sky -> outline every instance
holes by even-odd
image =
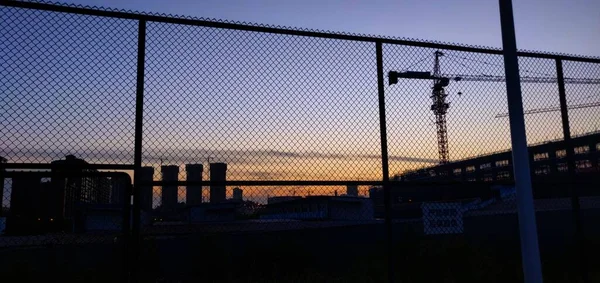
[[[160,179],[159,164],[181,165],[180,178],[185,178],[184,163],[227,162],[229,179],[280,180],[379,180],[381,176],[379,124],[374,48],[372,43],[321,39],[155,23],[148,23],[145,79],[143,164],[155,167],[155,178]],[[133,21],[10,9],[0,11],[5,24],[0,27],[0,54],[5,60],[0,71],[0,91],[6,94],[2,98],[0,155],[8,157],[10,162],[47,162],[72,154],[94,163],[133,163],[137,37],[137,24]],[[501,47],[497,1],[464,1],[428,1],[77,1],[78,4],[305,28],[414,38],[493,47]],[[517,47],[526,49],[597,56],[600,49],[600,1],[534,1],[515,1]],[[448,132],[451,161],[508,149],[510,145],[508,120],[493,117],[507,111],[504,84],[485,82],[454,82],[446,89],[449,95]],[[435,165],[438,159],[435,126],[430,106],[431,82],[402,80],[397,85],[385,86],[390,170],[394,174],[419,167]],[[502,56],[443,50],[442,69],[443,74],[503,75]],[[384,46],[384,70],[432,71],[434,49],[388,45]],[[561,134],[559,112],[526,116],[529,144],[559,138]],[[558,91],[553,84],[523,84],[524,109],[558,106]],[[600,114],[597,108],[571,110],[573,132],[577,134],[599,130]],[[520,58],[521,75],[547,77],[556,76],[553,60]],[[568,103],[573,104],[599,101],[598,85],[567,85]],[[565,75],[574,78],[600,78],[600,66],[565,61]]]
[[[501,47],[500,25],[498,1],[490,0],[460,0],[438,1],[404,0],[400,1],[388,0],[355,1],[351,0],[307,0],[303,1],[277,0],[208,0],[200,1],[178,0],[167,1],[155,0],[78,0],[65,2],[85,5],[110,7],[142,11],[250,22],[314,29],[403,37],[496,47]],[[600,44],[600,2],[595,0],[520,0],[513,1],[517,43],[519,49],[569,53],[592,56],[599,56]]]

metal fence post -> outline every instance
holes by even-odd
[[[4,199],[3,193],[4,193],[5,172],[5,161],[2,156],[1,158],[0,156],[0,217],[3,216],[3,211],[2,206]]]
[[[132,188],[131,181],[132,181],[126,173],[121,173],[129,178],[124,178],[127,182],[125,189],[122,196],[123,206],[122,205],[123,213],[123,224],[122,231],[123,243],[124,247],[123,249],[124,255],[123,268],[124,282],[128,282],[130,277],[131,260],[132,256],[130,251],[131,251],[131,211],[132,208],[131,203]]]
[[[392,223],[391,216],[391,189],[389,183],[389,170],[388,157],[386,124],[385,103],[384,77],[383,66],[382,43],[378,41],[376,43],[377,71],[378,81],[378,101],[379,107],[380,129],[382,164],[383,186],[384,192],[385,214],[385,221],[387,244],[388,278],[390,283],[394,281],[393,270],[394,267],[393,254]]]
[[[519,72],[512,4],[512,0],[499,0],[502,40],[503,46],[510,128],[513,160],[513,167],[517,197],[517,202],[522,261],[523,261],[524,283],[543,283],[538,240],[535,211],[533,205],[533,200],[531,176],[527,143]]]
[[[134,170],[133,206],[132,243],[131,269],[131,273],[134,279],[137,279],[138,272],[139,268],[138,263],[140,252],[140,245],[141,237],[140,233],[141,217],[140,187],[142,154],[142,150],[143,110],[144,82],[145,51],[146,31],[146,20],[140,20],[138,27],[138,43],[137,66],[136,99],[135,137]]]
[[[571,200],[574,224],[575,226],[575,239],[579,255],[578,264],[581,274],[581,279],[585,282],[587,282],[587,261],[585,257],[583,226],[581,216],[579,197],[579,188],[571,183],[575,180],[575,172],[574,149],[571,139],[570,128],[565,88],[563,67],[561,59],[556,59],[556,65],[558,88],[559,92],[560,106],[564,142],[565,146],[568,170],[568,185],[571,192]]]

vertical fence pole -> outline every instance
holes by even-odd
[[[134,162],[134,177],[133,200],[132,246],[131,267],[131,273],[134,279],[137,279],[138,272],[139,268],[138,263],[140,252],[140,245],[141,237],[140,233],[141,219],[141,204],[140,200],[141,194],[140,190],[142,153],[143,108],[144,83],[146,28],[146,20],[140,20],[138,27],[138,43],[137,66],[136,99],[136,106]]]
[[[0,156],[0,217],[3,216],[3,211],[2,206],[4,199],[3,199],[5,176],[5,164],[4,166],[5,160],[3,159],[4,158]]]
[[[130,221],[131,217],[131,200],[132,188],[131,181],[132,181],[126,173],[120,173],[126,175],[120,178],[115,176],[111,177],[120,179],[120,182],[127,182],[122,192],[121,199],[124,202],[122,207],[123,211],[122,233],[123,241],[123,282],[129,282],[131,259],[130,249],[131,245],[131,225]]]
[[[574,149],[571,139],[570,128],[565,88],[563,67],[561,59],[556,59],[556,66],[559,95],[563,132],[563,136],[566,153],[568,172],[568,186],[571,192],[571,198],[573,218],[575,226],[575,239],[579,257],[577,261],[583,282],[587,282],[587,261],[585,256],[583,227],[581,217],[578,187],[572,183],[575,179],[575,172]]]
[[[385,214],[386,246],[387,250],[388,276],[389,282],[394,282],[393,269],[394,267],[393,254],[392,223],[391,214],[391,189],[389,185],[389,170],[388,157],[386,124],[385,103],[384,77],[383,66],[382,42],[378,41],[376,43],[377,71],[378,81],[378,100],[379,108],[380,130],[382,165],[383,185],[384,192]]]
[[[533,200],[530,167],[526,136],[519,71],[512,5],[512,0],[499,0],[500,15],[503,46],[507,93],[513,160],[513,169],[516,183],[519,229],[520,233],[522,258],[525,283],[543,283],[539,251],[535,212],[533,205]]]

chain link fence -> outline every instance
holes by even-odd
[[[0,248],[12,272],[41,276],[62,270],[81,280],[95,276],[90,266],[103,266],[107,279],[249,281],[381,281],[385,280],[503,282],[521,280],[519,236],[502,50],[440,43],[265,26],[27,1],[2,1],[0,8],[0,54],[4,59],[0,73],[2,206]],[[598,192],[600,58],[520,51],[519,60],[534,196],[544,273],[554,281],[593,280],[599,276],[593,252],[598,250],[600,199]],[[25,262],[34,256],[40,264]],[[40,269],[47,262],[58,262]]]

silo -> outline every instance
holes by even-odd
[[[346,195],[351,196],[358,196],[358,186],[356,185],[347,185],[346,191]]]
[[[188,184],[186,187],[186,205],[190,206],[191,205],[197,205],[202,203],[202,186],[198,185],[192,185]],[[186,164],[186,171],[187,175],[186,180],[189,182],[202,182],[203,164]]]
[[[175,184],[168,184],[162,186],[161,199],[161,206],[163,210],[171,210],[176,208],[178,201],[178,186]],[[161,166],[162,181],[167,182],[174,182],[178,181],[179,167],[174,165],[168,165],[164,166]]]
[[[225,182],[226,178],[227,164],[225,163],[210,163],[210,181],[217,182]],[[211,184],[210,189],[210,203],[218,203],[226,201],[226,188],[225,184],[219,184],[217,185]]]

